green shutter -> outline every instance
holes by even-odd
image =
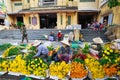
[[[28,3],[31,1],[27,0],[27,4]]]
[[[71,16],[68,16],[68,25],[71,25]]]
[[[21,3],[14,3],[15,6],[21,6],[23,4]]]
[[[80,0],[80,2],[95,2],[95,0]]]
[[[29,24],[31,24],[31,17],[29,17]]]
[[[63,18],[61,14],[61,26],[62,24]]]

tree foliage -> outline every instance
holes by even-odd
[[[4,13],[5,11],[6,13],[6,7],[4,3],[5,2],[0,2],[0,11]]]
[[[111,8],[118,6],[120,3],[118,0],[108,0],[108,7]]]

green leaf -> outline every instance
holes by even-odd
[[[25,58],[27,60],[33,59],[33,56],[36,54],[32,53],[30,53],[26,55]]]
[[[108,7],[111,8],[118,6],[120,3],[118,0],[108,0]]]
[[[103,65],[108,63],[110,61],[108,60],[103,58],[99,60],[100,64]]]
[[[13,48],[11,48],[8,53],[8,57],[9,56],[17,55],[21,53],[19,48],[17,47]]]
[[[3,51],[12,46],[10,43],[7,43],[0,45],[0,51]]]
[[[79,58],[76,58],[72,61],[77,62],[83,64],[84,64],[84,61],[83,60]]]
[[[90,44],[89,46],[88,43],[86,43],[84,48],[82,49],[82,53],[87,54],[89,53]]]
[[[47,46],[48,50],[50,51],[54,50],[53,46]]]

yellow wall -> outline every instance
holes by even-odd
[[[24,23],[28,29],[40,29],[40,24],[39,20],[40,22],[39,18],[39,14],[26,14],[26,16],[25,14],[23,18],[24,22]],[[34,17],[34,15],[37,19],[37,25],[32,25],[32,17]],[[31,19],[31,24],[29,24],[29,16]]]
[[[111,12],[113,15],[113,20],[112,24],[120,24],[120,6],[115,7],[111,9],[106,5],[108,4],[106,4],[101,7],[101,11],[98,18],[100,22],[101,17],[103,17],[110,14]]]
[[[78,13],[76,12],[74,12],[72,16],[73,20],[72,18],[72,24],[76,25],[77,23],[78,25],[78,19],[77,21],[78,17]]]
[[[80,2],[80,0],[79,1],[78,6],[78,10],[98,10],[99,2],[99,0],[97,0],[94,2]]]
[[[38,0],[30,0],[30,7],[38,7]]]
[[[77,6],[78,5],[78,1],[80,0],[68,1],[70,0],[57,0],[57,6]]]
[[[60,29],[65,29],[65,28],[68,24],[68,16],[71,16],[71,25],[76,25],[77,23],[77,16],[78,16],[77,12],[62,12],[64,13],[61,12],[59,13],[57,13],[57,28]],[[61,15],[62,17],[62,26],[61,23]]]
[[[120,6],[118,7],[113,8],[113,13],[114,15],[113,20],[113,24],[120,24]]]
[[[67,4],[67,0],[57,0],[57,6],[66,6]]]
[[[66,25],[66,13],[57,13],[57,29],[63,29]],[[61,22],[61,15],[62,17],[62,25]]]
[[[78,6],[78,9],[81,10],[81,9],[84,10],[89,9],[89,10],[93,9],[94,10],[98,9],[100,0],[95,0],[95,2],[80,2],[80,0],[68,1],[70,0],[57,0],[57,6]],[[23,4],[23,8],[25,9],[31,7],[38,7],[38,4],[39,0],[30,0],[30,3],[27,2],[27,0],[22,0]]]
[[[22,10],[22,5],[20,6],[16,6],[13,4],[18,3],[22,3],[22,1],[21,0],[19,1],[13,1],[12,4],[12,12],[14,13],[15,12],[19,12],[17,11]]]
[[[27,1],[28,0],[22,0],[23,5],[22,6],[23,9],[28,9],[32,7],[38,7],[38,0],[29,0],[29,4]]]
[[[23,16],[23,19],[24,23],[28,29],[29,24],[30,26],[29,21],[29,16],[31,15],[27,14]]]
[[[23,15],[23,21],[27,28],[28,29],[40,29],[40,25],[39,14],[27,14]],[[7,19],[11,22],[9,23],[17,24],[17,20],[16,17],[18,16],[8,16],[8,18]],[[32,25],[32,17],[34,17],[34,15],[37,19],[37,25]],[[29,22],[29,16],[31,19],[31,25]]]
[[[10,23],[16,24],[16,17],[14,16],[7,16],[7,18],[10,24],[12,24]]]
[[[11,16],[7,16],[7,20],[8,20],[10,24],[13,23],[13,18]]]
[[[28,9],[30,5],[29,4],[27,1],[28,0],[22,0],[22,8],[24,9]]]

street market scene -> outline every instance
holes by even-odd
[[[0,0],[0,80],[120,80],[120,0]]]

